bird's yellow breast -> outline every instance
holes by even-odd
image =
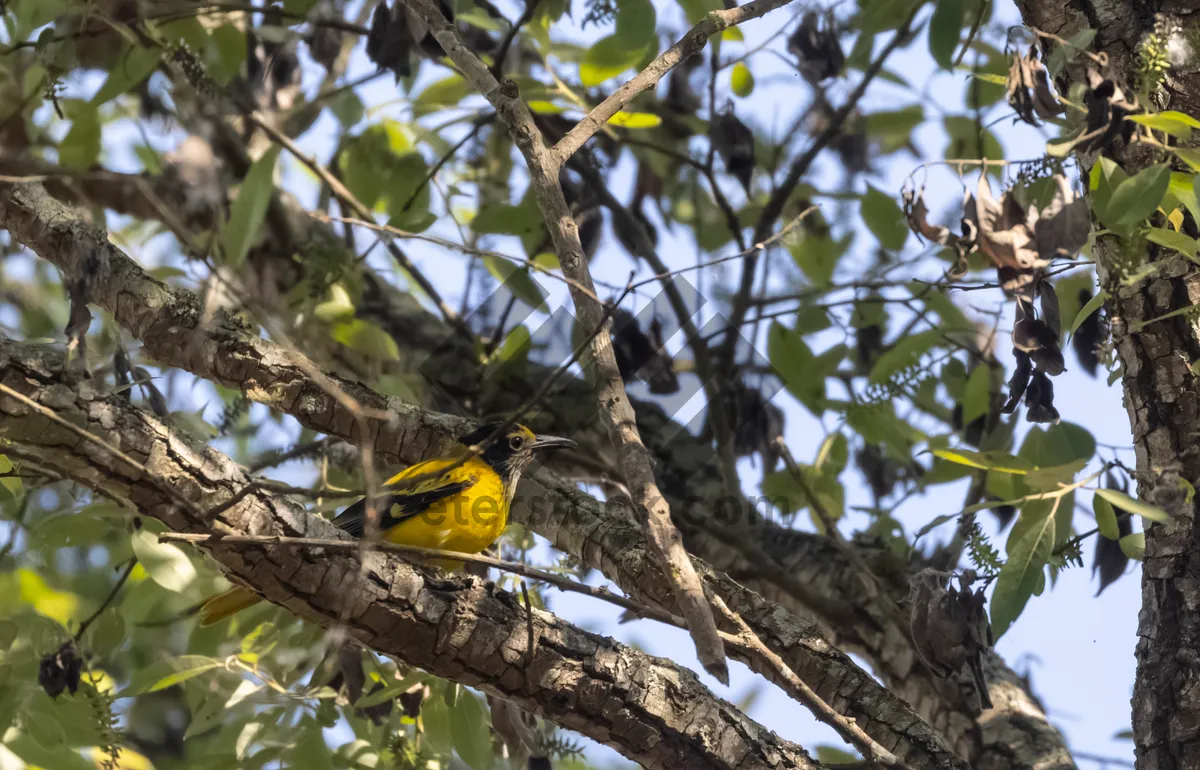
[[[474,479],[467,488],[432,504],[426,509],[383,531],[381,537],[390,542],[473,554],[481,552],[498,539],[507,524],[509,503],[502,479],[494,469],[478,459],[471,459],[441,477],[420,484],[420,488]],[[423,475],[453,464],[456,460],[438,459],[412,466],[388,481],[390,485],[418,475]]]

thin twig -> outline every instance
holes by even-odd
[[[519,33],[520,29],[532,19],[541,0],[525,0],[525,6],[520,16],[512,25],[498,46],[494,55],[494,62],[491,69],[493,75],[497,78],[502,77],[503,66],[508,53],[509,49]]]
[[[753,0],[744,5],[728,10],[711,11],[676,43],[594,108],[553,147],[552,155],[560,163],[564,162],[576,152],[615,115],[637,96],[653,87],[676,66],[701,51],[709,38],[729,28],[764,15],[789,3],[793,0]]]
[[[742,646],[752,651],[755,657],[778,674],[792,697],[804,705],[820,721],[828,725],[871,760],[886,767],[902,769],[907,767],[895,755],[872,738],[853,720],[838,713],[797,675],[778,654],[771,650],[747,624],[741,616],[730,609],[720,597],[714,594],[712,598],[713,604],[729,623],[738,629],[737,638],[743,642]]]
[[[79,642],[90,626],[112,603],[123,586],[138,563],[137,557],[133,557],[129,561],[127,567],[98,608],[87,618],[81,623],[79,628],[73,637],[74,642]]]

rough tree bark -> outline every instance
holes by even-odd
[[[1172,472],[1194,485],[1200,480],[1200,455],[1195,446],[1200,428],[1200,382],[1188,367],[1200,357],[1200,329],[1192,313],[1152,320],[1200,302],[1200,274],[1192,264],[1177,258],[1169,262],[1156,246],[1148,245],[1146,262],[1165,261],[1151,278],[1132,288],[1121,288],[1106,305],[1122,370],[1121,382],[1135,449],[1139,495],[1151,499],[1175,498],[1180,504],[1169,506],[1178,519],[1171,527],[1148,523],[1142,576],[1143,604],[1139,617],[1136,678],[1132,702],[1132,720],[1137,768],[1154,770],[1200,767],[1200,557],[1195,506],[1183,504]],[[1136,52],[1142,37],[1155,29],[1156,13],[1166,13],[1182,23],[1186,39],[1195,41],[1200,24],[1194,3],[1142,2],[1135,0],[1017,0],[1026,24],[1066,38],[1087,27],[1098,30],[1093,47],[1109,56],[1110,76],[1125,88],[1136,84]],[[1194,42],[1188,67],[1171,70],[1163,108],[1200,116],[1200,71]],[[1131,175],[1157,160],[1146,146],[1117,146],[1108,151]],[[1096,255],[1103,281],[1105,263],[1115,255],[1118,244],[1110,237],[1097,238]],[[1085,175],[1097,157],[1080,157]]]
[[[496,695],[607,745],[647,768],[690,768],[720,770],[816,770],[821,767],[798,746],[782,740],[712,694],[688,669],[574,627],[544,611],[523,612],[514,595],[473,576],[435,577],[404,562],[367,553],[364,573],[351,555],[286,548],[255,549],[217,545],[207,550],[232,576],[256,587],[269,599],[322,626],[343,628],[365,645],[434,674]],[[281,497],[256,489],[225,508],[252,480],[234,461],[208,447],[196,446],[151,415],[68,374],[62,354],[48,348],[16,343],[0,337],[0,383],[25,398],[0,392],[0,432],[11,444],[6,451],[89,487],[167,525],[176,532],[323,538],[346,537],[328,522],[305,513]]]

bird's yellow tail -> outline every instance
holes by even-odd
[[[230,616],[259,602],[261,598],[252,592],[240,587],[235,587],[227,591],[211,598],[203,604],[200,610],[200,626],[209,626],[219,622]]]

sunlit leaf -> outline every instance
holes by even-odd
[[[1133,513],[1153,522],[1166,523],[1172,521],[1171,515],[1159,507],[1138,499],[1134,498],[1127,494],[1113,489],[1099,488],[1094,493],[1108,502],[1114,507]]]
[[[167,543],[160,543],[155,535],[145,530],[139,530],[132,535],[132,546],[141,566],[145,569],[153,581],[169,591],[176,592],[183,592],[196,577],[196,570],[188,556],[177,546]]]
[[[861,214],[866,225],[884,248],[895,250],[902,248],[910,232],[902,210],[895,199],[868,185],[868,189],[862,198]]]
[[[732,68],[731,75],[731,88],[735,95],[742,98],[748,97],[753,92],[755,85],[755,79],[749,68],[743,62],[739,62]]]
[[[953,55],[959,43],[965,12],[965,0],[937,0],[933,14],[930,20],[928,33],[930,53],[936,62],[945,70],[951,70],[953,66]]]
[[[662,124],[662,117],[651,113],[633,112],[627,112],[622,110],[609,119],[609,124],[622,128],[633,129],[645,129],[654,128]]]
[[[1093,495],[1093,509],[1099,530],[1101,535],[1112,540],[1118,540],[1121,536],[1119,532],[1117,517],[1113,505],[1101,495]]]
[[[243,263],[263,224],[272,195],[275,191],[274,170],[279,151],[278,147],[272,147],[254,162],[246,176],[230,210],[229,218],[222,232],[223,256],[226,264],[236,268]]]
[[[1021,613],[1030,597],[1039,590],[1044,580],[1043,569],[1050,558],[1055,540],[1055,514],[1061,499],[1031,501],[1023,507],[1008,539],[1007,559],[998,576],[990,605],[992,630],[996,640],[1002,636]]]

